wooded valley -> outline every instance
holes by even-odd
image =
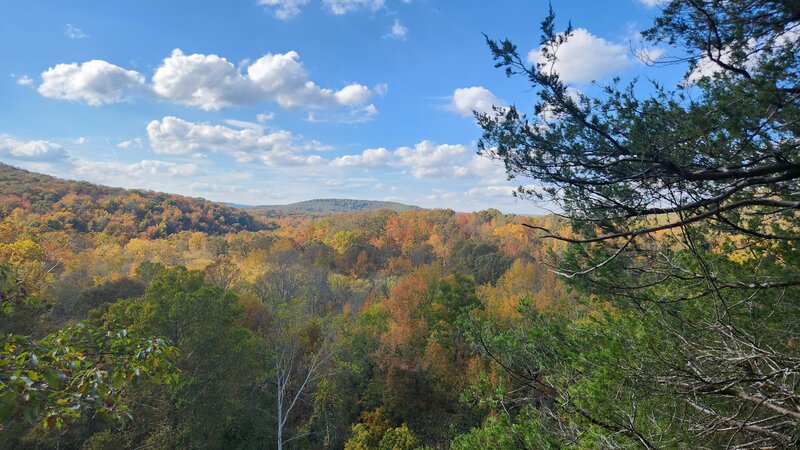
[[[473,112],[482,134],[475,146],[482,157],[501,162],[520,199],[549,207],[552,213],[539,216],[504,214],[496,208],[467,213],[388,202],[331,199],[245,209],[190,197],[68,181],[0,164],[0,449],[87,449],[476,449],[788,449],[800,446],[800,6],[796,0],[674,0],[645,3],[660,10],[651,27],[636,35],[652,55],[670,49],[665,59],[643,61],[658,68],[687,70],[673,86],[645,79],[574,88],[556,68],[571,38],[589,39],[586,29],[558,28],[552,6],[541,24],[540,48],[528,56],[511,41],[483,35],[495,65],[536,99],[535,105],[495,104]],[[372,156],[365,172],[385,163],[388,172],[444,176],[429,164],[413,170],[402,164],[430,143],[413,148],[375,149],[336,158],[290,154],[289,162],[356,166]],[[238,131],[206,124],[198,134],[220,132],[260,140],[261,124]],[[460,155],[464,148],[444,145],[434,151]],[[333,97],[369,88],[349,85]],[[466,166],[453,168],[455,178],[473,170]],[[296,5],[277,14],[300,14]],[[254,161],[240,151],[236,162]],[[190,126],[172,116],[175,128]],[[48,147],[34,141],[26,149]]]

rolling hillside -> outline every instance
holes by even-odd
[[[323,215],[327,213],[348,212],[367,211],[385,209],[399,212],[417,209],[420,207],[395,202],[351,199],[315,199],[284,205],[265,205],[251,206],[235,205],[246,209],[250,212],[270,217],[300,214]]]
[[[0,219],[11,215],[43,231],[66,230],[103,232],[115,236],[140,236],[153,238],[162,237],[181,231],[200,231],[212,234],[224,234],[245,230],[253,231],[269,228],[270,224],[241,209],[201,199],[144,190],[132,190],[102,186],[80,181],[71,181],[28,171],[0,163]]]

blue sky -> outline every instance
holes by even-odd
[[[508,79],[493,64],[481,33],[512,39],[533,61],[536,57],[540,22],[548,9],[546,1],[317,0],[144,1],[126,2],[9,0],[0,3],[0,103],[0,161],[49,174],[116,186],[145,188],[244,204],[269,204],[334,197],[388,200],[467,211],[495,207],[505,212],[538,213],[541,207],[512,197],[513,186],[530,181],[507,182],[502,166],[476,155],[475,142],[481,134],[469,111],[513,103],[526,110],[534,99],[523,79]],[[654,69],[642,63],[630,49],[643,48],[636,32],[646,28],[658,13],[658,0],[572,1],[553,1],[561,26],[570,20],[577,31],[561,54],[557,71],[579,91],[592,92],[591,80],[603,82],[618,74],[626,79],[638,75],[674,82],[680,78],[682,69]],[[657,57],[664,49],[646,47],[647,53]]]

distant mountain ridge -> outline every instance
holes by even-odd
[[[386,209],[398,212],[420,209],[418,206],[388,201],[365,200],[353,199],[330,198],[326,199],[315,199],[283,205],[259,205],[255,206],[235,205],[251,212],[264,214],[272,212],[299,213],[351,212]]]

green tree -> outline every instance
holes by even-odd
[[[470,240],[461,242],[454,249],[451,261],[451,265],[455,270],[472,275],[478,284],[493,283],[508,269],[513,262],[511,258],[499,252],[497,247],[489,243]]]
[[[168,384],[178,381],[177,374],[171,369],[176,350],[163,339],[146,339],[130,335],[125,329],[115,332],[87,321],[70,326],[35,341],[25,336],[5,335],[0,346],[0,430],[11,420],[23,419],[31,423],[41,422],[47,429],[61,428],[78,420],[86,413],[106,415],[116,419],[126,419],[132,416],[124,394],[133,385],[147,380]]]
[[[509,76],[522,75],[540,98],[531,116],[512,106],[476,116],[484,132],[479,145],[483,153],[504,162],[511,177],[532,178],[540,188],[520,188],[520,196],[555,202],[572,221],[574,236],[566,236],[532,225],[547,237],[571,243],[570,248],[555,259],[559,275],[588,297],[609,301],[615,317],[596,338],[606,352],[590,352],[566,366],[554,359],[546,360],[536,369],[552,380],[556,402],[538,406],[543,412],[560,406],[549,431],[569,437],[570,425],[602,431],[606,445],[788,447],[798,444],[800,381],[797,320],[800,307],[794,300],[800,293],[800,191],[800,153],[797,145],[800,120],[800,70],[799,9],[796,1],[766,0],[672,0],[643,36],[656,45],[669,45],[690,67],[682,83],[669,89],[654,83],[645,97],[636,81],[624,86],[617,80],[595,97],[575,93],[554,70],[559,48],[570,38],[571,28],[557,34],[552,10],[541,26],[543,62],[530,66],[510,41],[487,40],[496,62]],[[604,389],[570,390],[589,385],[565,379],[566,373],[588,374],[600,366],[615,377],[595,375],[606,382]],[[608,391],[624,394],[602,402]],[[620,359],[609,365],[608,354]]]
[[[158,448],[174,448],[221,447],[225,442],[245,444],[271,438],[258,422],[266,419],[257,407],[262,400],[256,395],[259,379],[263,374],[264,366],[259,355],[264,353],[264,341],[242,325],[244,310],[236,295],[220,287],[205,284],[203,272],[174,267],[162,270],[153,280],[141,299],[125,300],[112,304],[104,318],[110,324],[127,324],[128,329],[147,335],[164,335],[179,348],[178,365],[182,373],[181,383],[171,389],[153,389],[136,392],[143,413],[149,411],[148,420],[132,423],[120,437],[131,446],[146,445]]]
[[[411,450],[415,448],[418,441],[415,435],[409,429],[405,423],[399,427],[388,429],[378,444],[378,450]]]
[[[97,418],[104,417],[116,422],[131,418],[130,390],[146,382],[169,385],[179,381],[173,361],[178,351],[164,339],[157,337],[148,338],[129,333],[126,329],[95,321],[84,321],[63,328],[39,339],[25,335],[6,333],[0,339],[0,433],[12,428],[12,433],[1,433],[0,446],[15,446],[24,422],[28,424],[41,424],[46,429],[52,430],[72,427],[86,417]],[[38,290],[29,283],[21,279],[8,266],[0,266],[0,289],[3,303],[0,318],[9,319],[17,306],[26,306],[38,309],[38,302],[30,295]]]

